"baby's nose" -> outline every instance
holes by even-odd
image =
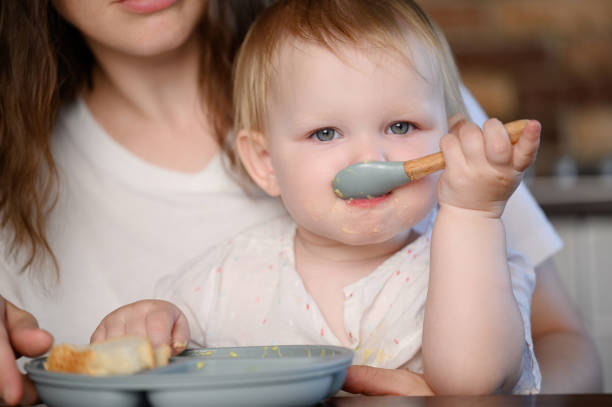
[[[366,161],[387,161],[387,152],[384,144],[377,136],[366,136],[362,137],[355,141],[353,152],[352,162],[354,163]]]

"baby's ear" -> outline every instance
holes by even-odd
[[[240,130],[237,136],[236,145],[240,159],[247,172],[253,181],[270,196],[278,196],[280,192],[273,165],[272,164],[268,149],[267,138],[260,132],[249,130]]]

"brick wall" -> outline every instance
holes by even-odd
[[[518,118],[536,118],[543,123],[543,142],[535,172],[543,176],[552,173],[559,158],[566,154],[575,159],[582,173],[597,173],[603,161],[612,157],[612,0],[418,0],[424,9],[435,19],[445,32],[453,49],[465,82],[489,114],[506,121]]]

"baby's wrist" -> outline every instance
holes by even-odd
[[[500,203],[492,203],[489,205],[484,205],[480,207],[476,206],[471,207],[467,206],[462,206],[444,203],[439,203],[439,212],[448,212],[454,216],[459,216],[464,218],[468,218],[488,220],[500,220],[502,214],[505,206],[505,202]]]

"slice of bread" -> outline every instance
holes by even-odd
[[[169,345],[163,345],[154,349],[147,337],[128,336],[100,342],[80,347],[68,344],[61,344],[52,348],[45,364],[45,368],[50,371],[98,376],[121,375],[132,374],[143,370],[166,365],[171,353]]]

